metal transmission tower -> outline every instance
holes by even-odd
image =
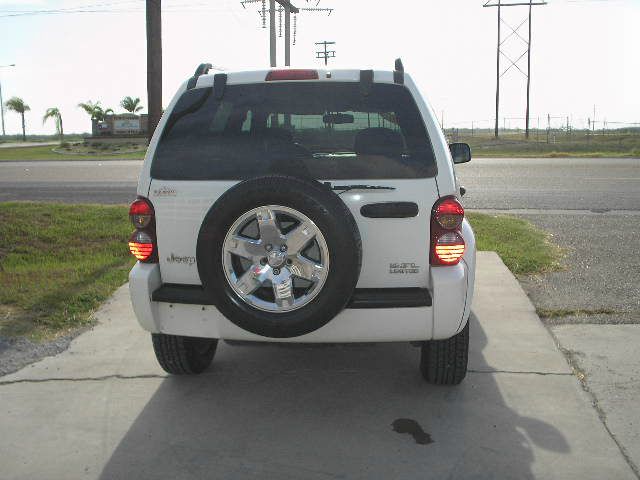
[[[497,48],[496,91],[495,137],[497,138],[499,134],[499,110],[500,88],[500,78],[506,74],[513,66],[524,75],[527,80],[526,107],[526,117],[525,137],[529,138],[530,89],[531,67],[532,6],[546,5],[547,1],[514,1],[488,0],[482,7],[497,7],[497,29],[498,33]],[[503,19],[501,13],[501,7],[514,7],[516,6],[528,6],[528,16],[514,28]],[[526,50],[518,57],[514,60],[505,53],[502,48],[505,42],[515,36],[526,44]],[[528,39],[523,38],[518,31],[526,22],[528,25]],[[517,64],[526,54],[527,58],[527,72],[525,73]],[[501,24],[503,23],[512,31],[503,39],[501,36]],[[501,71],[501,54],[510,63],[505,70]]]
[[[308,7],[298,8],[293,5],[290,0],[243,0],[239,3],[246,9],[245,5],[255,3],[260,3],[261,7],[258,11],[261,21],[262,28],[266,28],[268,14],[269,18],[270,40],[270,63],[271,67],[276,67],[276,12],[278,15],[278,21],[279,36],[282,37],[282,13],[284,12],[285,59],[285,66],[290,66],[290,48],[291,44],[296,44],[297,24],[297,14],[304,11],[311,12],[326,12],[330,15],[333,10],[332,8],[328,8]],[[291,14],[293,14],[293,42],[291,42]],[[266,4],[269,1],[269,9]],[[318,0],[316,5],[320,4]]]
[[[316,51],[316,58],[320,59],[324,59],[324,63],[326,66],[329,58],[335,58],[335,50],[327,50],[327,45],[335,45],[336,42],[330,41],[325,41],[321,42],[316,42],[315,45],[324,45],[324,50],[320,51]]]

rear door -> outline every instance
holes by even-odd
[[[161,271],[164,283],[199,284],[196,261],[196,248],[199,229],[208,210],[227,189],[242,179],[271,174],[282,174],[310,177],[329,184],[350,209],[359,227],[362,240],[363,260],[358,288],[428,287],[430,210],[438,198],[435,157],[422,118],[409,91],[402,85],[376,83],[366,96],[355,82],[285,81],[279,82],[227,86],[222,99],[214,98],[209,87],[185,92],[170,115],[153,158],[149,196],[155,208]]]

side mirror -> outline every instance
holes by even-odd
[[[459,164],[469,162],[471,159],[471,150],[468,144],[464,143],[451,143],[449,147],[453,160],[454,164]]]

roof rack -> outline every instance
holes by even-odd
[[[197,82],[199,76],[204,74],[206,75],[212,67],[212,64],[208,63],[202,63],[197,67],[193,76],[189,80],[187,84],[187,90],[194,88]]]
[[[399,84],[403,84],[404,82],[404,68],[402,62],[400,58],[395,59],[395,63],[393,75],[394,79],[394,83]]]
[[[360,70],[360,88],[361,94],[365,96],[369,95],[373,86],[373,82],[374,74],[373,70]]]

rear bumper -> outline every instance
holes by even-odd
[[[136,263],[129,276],[129,285],[134,312],[142,328],[153,333],[252,341],[315,343],[419,341],[450,338],[464,327],[469,315],[475,274],[475,241],[468,223],[462,230],[468,248],[463,259],[458,265],[451,267],[435,267],[430,269],[430,289],[395,289],[382,295],[380,291],[370,290],[357,290],[349,306],[327,324],[316,331],[299,337],[276,339],[256,335],[239,328],[225,317],[198,292],[198,288],[176,285],[162,285],[159,264]]]

